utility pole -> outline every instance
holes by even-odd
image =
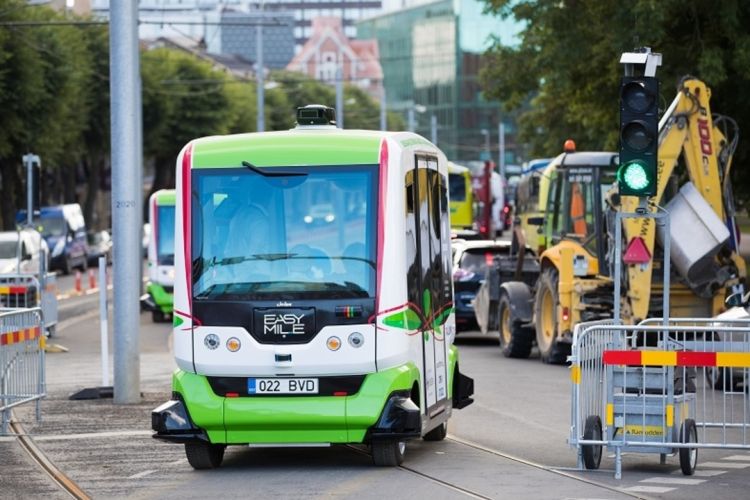
[[[257,113],[257,131],[261,132],[265,131],[264,100],[264,73],[263,50],[263,14],[264,0],[260,1],[260,17],[256,27],[256,59]]]
[[[387,130],[387,119],[386,96],[386,92],[385,87],[381,81],[381,88],[380,111],[380,129],[383,131]]]
[[[498,163],[499,172],[502,179],[505,179],[505,133],[504,124],[501,120],[498,127],[499,138]]]
[[[110,82],[111,118],[112,208],[114,255],[114,403],[119,404],[137,403],[140,399],[139,324],[140,311],[139,302],[140,291],[139,273],[132,271],[141,267],[141,221],[142,217],[140,175],[132,172],[141,169],[139,134],[137,121],[140,115],[138,109],[139,67],[137,19],[137,2],[112,2],[110,6]]]
[[[437,135],[437,117],[434,113],[433,115],[432,113],[430,122],[431,124],[431,142],[435,145],[437,145],[438,136]]]
[[[337,127],[343,129],[344,127],[344,114],[343,83],[343,74],[341,56],[339,52],[339,62],[338,60],[335,76],[336,80],[335,84],[336,98],[336,123]]]

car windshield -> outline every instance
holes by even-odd
[[[375,292],[375,276],[376,166],[299,167],[195,170],[193,174],[193,295],[196,300],[276,300],[373,297]]]
[[[497,255],[508,255],[508,249],[504,248],[476,248],[474,249],[467,249],[461,257],[459,267],[465,271],[469,271],[481,276],[485,275],[487,267],[493,263],[493,258]]]
[[[158,265],[174,265],[174,250],[175,214],[175,206],[159,206],[158,209],[157,261]]]
[[[64,236],[66,233],[66,226],[67,224],[65,220],[61,215],[55,216],[56,215],[46,216],[42,215],[41,218],[34,219],[34,224],[45,238],[51,236],[55,237]]]
[[[0,259],[5,259],[16,258],[17,254],[17,241],[0,241]]]
[[[460,174],[449,174],[449,194],[451,202],[458,202],[466,200],[466,185],[464,176]]]

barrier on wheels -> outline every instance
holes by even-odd
[[[621,478],[623,452],[658,453],[663,464],[667,455],[678,454],[683,474],[692,475],[697,463],[697,450],[701,448],[750,450],[750,406],[748,396],[750,384],[750,320],[728,320],[712,318],[676,318],[665,321],[655,317],[634,326],[615,325],[611,322],[581,323],[575,327],[571,359],[572,394],[570,444],[577,449],[579,468],[595,469],[599,467],[604,446],[615,451],[615,478]]]
[[[1,434],[7,434],[11,408],[36,400],[36,417],[38,422],[41,418],[40,400],[46,395],[44,347],[45,341],[43,319],[41,308],[30,309],[0,309],[0,412],[2,420]]]
[[[42,280],[38,279],[36,274],[0,274],[0,308],[30,308],[41,307],[44,314],[45,328],[49,336],[53,335],[58,319],[56,274],[52,273],[47,273]]]

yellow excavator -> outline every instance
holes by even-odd
[[[539,274],[533,285],[508,275],[486,280],[476,299],[475,308],[478,322],[486,331],[499,330],[502,351],[506,357],[528,357],[535,343],[544,362],[563,364],[569,354],[573,328],[579,322],[613,318],[614,305],[615,231],[620,231],[626,246],[639,237],[641,241],[640,251],[647,257],[627,266],[621,277],[620,316],[624,323],[631,324],[648,317],[661,317],[663,288],[662,269],[664,230],[657,234],[655,219],[624,219],[621,228],[614,227],[615,212],[632,213],[640,206],[638,197],[617,194],[618,154],[609,152],[566,152],[555,158],[545,170],[546,206],[544,217],[528,217],[526,226],[535,225],[545,248],[538,256]],[[726,296],[743,288],[745,277],[745,263],[738,253],[739,234],[734,219],[735,212],[729,174],[738,139],[737,123],[729,117],[712,115],[709,104],[711,92],[704,82],[687,76],[679,83],[677,95],[659,122],[658,169],[656,194],[648,199],[645,210],[654,212],[662,207],[670,213],[671,258],[670,315],[676,317],[710,317],[722,312]],[[522,249],[524,236],[519,230],[517,234]]]

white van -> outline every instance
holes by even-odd
[[[19,231],[0,232],[0,274],[22,274],[27,273],[38,274],[40,269],[40,247],[46,260],[49,254],[47,244],[37,231],[30,229],[24,229]]]

